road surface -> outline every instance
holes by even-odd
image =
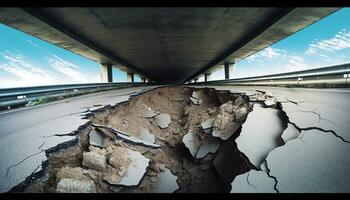
[[[14,186],[24,181],[26,177],[41,169],[41,163],[46,160],[45,151],[61,143],[75,139],[75,136],[70,135],[64,136],[54,136],[69,134],[77,130],[81,126],[87,123],[89,119],[83,119],[84,113],[88,109],[96,109],[101,108],[107,105],[114,105],[120,102],[128,100],[130,96],[142,91],[153,88],[154,86],[147,87],[135,87],[90,94],[58,101],[29,108],[23,108],[11,111],[0,113],[0,188],[0,192],[7,192]]]
[[[288,128],[280,134],[285,143],[271,150],[265,159],[266,166],[257,166],[259,170],[252,170],[242,175],[236,177],[232,184],[232,192],[350,192],[350,161],[348,154],[350,150],[350,116],[350,89],[312,89],[294,88],[238,86],[195,86],[199,87],[213,87],[217,89],[228,90],[249,94],[254,93],[258,90],[270,93],[282,104],[282,109],[289,118]],[[70,134],[89,121],[83,118],[83,112],[89,109],[97,109],[109,105],[113,105],[129,99],[131,95],[154,87],[136,87],[134,88],[120,89],[81,96],[38,106],[0,113],[0,192],[7,192],[14,186],[24,181],[26,177],[41,169],[41,163],[46,160],[45,151],[61,143],[76,139]],[[246,124],[243,126],[254,126],[254,119],[252,124]]]

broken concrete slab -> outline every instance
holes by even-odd
[[[146,146],[150,147],[154,147],[157,148],[162,146],[155,144],[154,144],[135,137],[129,135],[129,134],[117,129],[112,128],[97,124],[92,124],[92,126],[97,127],[101,129],[106,129],[110,131],[114,134],[116,139],[121,139],[125,141],[133,144]],[[107,133],[108,133],[108,131],[104,131]]]
[[[196,158],[196,155],[198,151],[200,148],[201,144],[200,139],[197,134],[193,133],[191,130],[183,137],[182,141],[183,143],[190,152],[193,158]]]
[[[275,193],[274,187],[275,181],[269,177],[265,171],[250,170],[250,171],[243,174],[237,176],[231,184],[232,188],[230,193]]]
[[[56,192],[61,193],[95,193],[97,192],[94,184],[93,181],[89,180],[84,180],[66,179],[61,179],[58,183]]]
[[[194,105],[201,105],[202,104],[202,100],[201,99],[197,99],[192,97],[189,97],[191,101]]]
[[[271,151],[275,148],[284,144],[284,142],[281,137],[283,131],[287,126],[287,122],[284,120],[283,113],[279,110],[271,108],[264,108],[259,104],[254,104],[253,111],[250,112],[245,122],[242,126],[242,129],[240,135],[236,140],[237,148],[247,156],[251,163],[258,167],[263,163],[267,155]]]
[[[142,117],[147,118],[152,118],[159,114],[159,112],[157,112],[153,111],[149,106],[148,108],[146,108],[142,114]]]
[[[173,175],[171,171],[167,168],[162,172],[160,173],[160,177],[158,182],[155,184],[154,185],[152,192],[157,193],[172,193],[179,189],[179,185],[177,183],[177,176]]]
[[[276,103],[275,101],[271,99],[268,99],[264,101],[264,105],[267,107],[271,107],[277,104]]]
[[[100,147],[104,147],[103,142],[104,137],[102,133],[99,132],[99,130],[93,129],[92,129],[89,134],[89,141],[90,145],[92,145]]]
[[[150,147],[158,148],[161,147],[160,145],[151,143],[134,137],[133,136],[129,136],[121,134],[118,134],[117,139],[121,139],[126,142],[134,144],[139,145]]]
[[[124,174],[120,179],[114,179],[116,180],[109,179],[105,180],[114,185],[133,186],[134,186],[138,185],[140,181],[146,172],[146,170],[149,164],[150,160],[142,155],[142,154],[136,151],[131,150],[127,149],[130,160],[130,164],[128,165]]]
[[[154,143],[155,141],[155,137],[154,135],[150,133],[148,129],[142,127],[142,128],[139,129],[139,138],[142,140],[146,141],[150,143]]]
[[[171,119],[170,115],[169,115],[165,113],[162,113],[160,114],[155,117],[155,123],[162,129],[167,128],[171,122]]]
[[[98,131],[99,131],[99,133],[103,134],[104,137],[108,137],[114,139],[116,139],[116,135],[110,130],[103,128],[96,127],[95,129]]]
[[[203,158],[210,153],[214,153],[219,149],[221,141],[219,139],[211,137],[210,137],[203,143],[205,144],[201,145],[197,153],[196,154],[196,158],[198,159]]]
[[[210,134],[212,132],[215,119],[216,118],[211,118],[209,119],[208,119],[205,121],[201,123],[201,127],[203,131],[204,132]]]
[[[200,99],[200,95],[199,97],[200,92],[198,91],[193,91],[191,97],[192,97],[196,99]]]
[[[97,149],[93,149],[92,151],[83,153],[83,159],[82,164],[86,167],[97,170],[98,171],[104,171],[106,168],[106,152],[103,148],[103,150]]]

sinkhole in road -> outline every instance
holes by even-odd
[[[44,176],[36,181],[25,189],[26,192],[163,192],[176,192],[180,193],[189,192],[230,192],[232,182],[236,176],[257,168],[237,146],[236,140],[239,136],[249,113],[253,110],[253,104],[247,95],[223,90],[217,90],[209,88],[193,88],[182,86],[157,88],[141,94],[134,96],[128,101],[90,113],[87,117],[92,121],[77,134],[79,142],[68,147],[49,154]]]

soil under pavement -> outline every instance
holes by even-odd
[[[228,91],[219,91],[207,88],[197,89],[181,86],[174,86],[168,87],[157,88],[132,98],[128,101],[93,113],[89,118],[92,123],[98,124],[118,129],[127,133],[137,138],[140,128],[147,128],[149,132],[155,136],[155,143],[161,145],[161,148],[153,148],[121,142],[117,142],[118,145],[140,152],[142,155],[151,160],[145,174],[141,180],[138,186],[130,187],[123,187],[119,192],[152,192],[153,184],[159,181],[159,173],[168,167],[177,178],[177,182],[179,189],[175,192],[230,192],[231,186],[218,173],[212,162],[218,153],[223,151],[228,148],[232,148],[238,151],[235,146],[234,139],[239,136],[240,129],[234,133],[230,140],[221,140],[221,147],[214,153],[210,153],[202,159],[194,159],[187,148],[182,142],[182,138],[191,130],[198,135],[202,142],[209,136],[201,130],[200,123],[210,118],[214,118],[219,114],[221,105],[230,101],[235,101],[240,95],[232,94]],[[26,187],[23,192],[56,192],[56,187],[58,179],[58,172],[65,166],[82,168],[94,182],[97,192],[114,192],[113,187],[103,180],[101,174],[95,170],[90,169],[82,165],[83,153],[89,149],[89,139],[88,134],[93,128],[90,124],[78,134],[79,142],[69,147],[47,155],[48,159],[48,164],[45,170],[45,175]],[[233,155],[235,163],[232,163],[232,158],[224,158],[223,162],[231,162],[227,165],[234,167],[229,173],[233,178],[252,169],[247,160],[238,153]],[[167,128],[161,129],[156,124],[154,118],[141,117],[148,108],[161,113],[169,114],[171,118],[171,122]],[[191,102],[190,97],[194,91],[197,91],[199,98],[203,100],[200,105],[195,105]],[[248,98],[242,98],[248,106],[251,109]],[[110,138],[109,141],[103,141],[111,145],[115,145]]]

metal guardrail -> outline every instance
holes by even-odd
[[[121,83],[100,83],[78,84],[52,85],[46,86],[23,87],[13,88],[8,88],[0,89],[0,110],[9,109],[14,106],[24,105],[31,101],[35,100],[39,98],[48,97],[58,97],[66,95],[70,95],[73,96],[78,94],[82,94],[88,91],[100,91],[118,88],[125,87],[146,85],[149,83],[133,83],[123,82]]]
[[[203,82],[191,83],[189,84],[224,84],[247,85],[293,85],[297,86],[314,85],[344,85],[348,86],[350,83],[350,63],[346,64],[332,66],[292,72],[283,73],[268,75],[241,78],[222,80],[219,80]]]

